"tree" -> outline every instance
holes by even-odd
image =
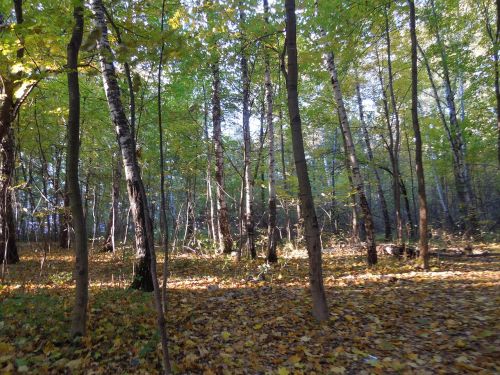
[[[411,55],[412,67],[411,66],[412,86],[411,90],[412,102],[411,111],[415,142],[415,160],[418,185],[419,205],[419,245],[420,257],[422,261],[424,269],[429,269],[428,239],[427,218],[427,200],[426,196],[424,168],[422,154],[422,141],[419,123],[418,112],[418,73],[417,50],[416,20],[415,11],[415,5],[413,0],[408,0],[410,12]]]
[[[275,180],[275,164],[274,141],[273,103],[273,89],[271,77],[270,62],[269,54],[267,50],[264,51],[265,67],[265,106],[267,129],[269,140],[268,146],[269,148],[269,179],[268,183],[269,199],[268,206],[269,210],[268,219],[268,232],[267,255],[267,260],[270,262],[277,262],[276,244],[278,237],[278,230],[276,224],[277,216],[277,204]],[[263,0],[265,22],[269,25],[269,5],[267,0]]]
[[[78,58],[80,47],[82,43],[84,22],[83,13],[83,1],[78,1],[74,6],[73,16],[75,21],[70,42],[67,47],[67,72],[69,99],[69,114],[67,124],[67,162],[66,160],[68,192],[75,236],[75,259],[76,298],[73,312],[71,330],[71,335],[85,335],[86,331],[88,295],[88,264],[87,233],[82,204],[78,172],[79,168],[80,134],[80,93],[78,73]]]
[[[127,184],[127,188],[134,221],[138,263],[136,274],[131,288],[141,289],[145,291],[154,291],[154,298],[157,315],[157,322],[160,333],[163,357],[164,373],[167,374],[171,371],[168,353],[166,326],[156,268],[156,258],[152,225],[147,198],[136,156],[135,140],[131,132],[121,99],[108,36],[104,7],[102,0],[92,0],[91,5],[95,20],[95,25],[98,31],[97,45],[104,86],[112,121],[115,128],[118,142],[122,156]]]
[[[247,53],[245,49],[245,38],[244,34],[245,20],[245,12],[243,8],[243,2],[239,1],[239,10],[241,41],[241,51],[240,62],[242,89],[242,114],[244,146],[244,195],[245,199],[244,210],[244,223],[247,242],[247,248],[253,260],[256,258],[256,254],[254,234],[253,203],[253,182],[251,168],[251,146],[250,123],[250,78],[249,74]]]
[[[286,71],[284,65],[282,68],[286,78],[288,105],[295,165],[299,187],[299,195],[301,211],[304,222],[306,243],[309,259],[309,271],[310,285],[313,303],[313,316],[320,321],[326,320],[329,316],[323,282],[322,267],[321,243],[319,227],[315,210],[305,155],[299,106],[298,89],[298,73],[296,29],[295,0],[285,0],[286,22],[286,48],[288,60]]]
[[[382,210],[384,221],[384,232],[386,241],[391,239],[391,224],[387,204],[383,190],[382,185],[381,178],[377,168],[374,164],[374,159],[373,152],[370,140],[370,136],[367,127],[364,114],[360,85],[358,82],[356,85],[356,94],[357,98],[360,122],[363,135],[366,146],[366,150],[368,157],[369,161],[372,165],[374,175],[375,175],[377,187],[377,194],[379,198]]]
[[[390,2],[384,13],[385,19],[385,34],[387,55],[388,84],[390,96],[390,100],[394,122],[394,128],[390,118],[389,110],[387,106],[383,107],[386,112],[387,126],[389,134],[389,144],[387,146],[391,162],[392,169],[393,189],[396,222],[397,242],[398,246],[404,246],[403,221],[401,211],[401,197],[399,163],[399,157],[401,144],[400,139],[401,130],[399,113],[394,88],[394,79],[392,65],[392,58],[391,41],[389,27],[389,17],[388,13],[390,9]],[[383,96],[385,94],[385,87],[382,87]],[[382,77],[380,79],[382,86],[383,84]],[[386,97],[384,100],[387,101]]]
[[[348,163],[349,170],[351,174],[353,187],[355,189],[363,216],[366,231],[367,241],[367,262],[370,266],[377,263],[377,257],[374,226],[371,211],[366,196],[363,179],[361,173],[358,160],[355,149],[352,135],[339,81],[333,52],[328,52],[326,56],[327,68],[330,75],[330,79],[334,94],[335,99],[337,106],[341,128],[343,134],[344,146]]]
[[[438,22],[438,17],[435,2],[432,0],[430,1],[432,16],[431,28],[434,33],[437,46],[440,54],[443,80],[446,96],[446,101],[449,117],[449,122],[444,123],[445,130],[450,143],[453,157],[453,169],[460,210],[462,214],[463,226],[466,237],[475,235],[477,231],[477,220],[473,197],[472,185],[469,167],[466,158],[466,144],[461,126],[458,120],[455,99],[455,95],[452,86],[448,61],[448,55],[441,34]]]
[[[218,214],[220,234],[219,236],[221,248],[224,254],[229,254],[232,250],[232,240],[225,195],[224,166],[224,154],[222,142],[221,117],[220,92],[220,81],[219,62],[217,61],[211,65],[212,75],[212,113],[213,135],[213,139],[215,147],[215,175],[217,187],[216,192],[218,204]]]

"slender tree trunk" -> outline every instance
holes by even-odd
[[[390,139],[389,151],[393,176],[393,189],[395,209],[396,226],[397,236],[397,244],[404,247],[403,222],[401,208],[401,193],[399,181],[400,180],[399,163],[400,139],[400,122],[393,81],[392,59],[391,42],[389,27],[389,18],[388,13],[389,9],[386,9],[385,16],[385,33],[387,53],[388,82],[392,111],[394,122],[394,129],[391,122],[387,123]],[[383,86],[382,90],[386,90]]]
[[[80,144],[80,96],[78,72],[78,57],[83,35],[84,20],[83,15],[84,10],[83,1],[79,0],[74,6],[73,14],[75,21],[70,42],[67,47],[67,56],[69,104],[69,114],[67,124],[67,158],[66,162],[67,172],[68,195],[69,195],[73,226],[75,234],[75,263],[76,297],[72,317],[71,332],[73,336],[86,334],[88,295],[88,254],[87,233],[83,211],[78,172]]]
[[[248,62],[244,46],[245,40],[243,36],[242,41],[240,61],[242,88],[242,101],[243,109],[242,113],[243,125],[244,151],[244,179],[245,201],[245,209],[244,214],[246,241],[247,248],[252,258],[256,258],[255,240],[253,212],[253,185],[251,169],[251,144],[250,127],[249,123],[250,119],[250,111],[249,107],[250,97],[250,81],[248,69]],[[245,12],[244,12],[242,3],[240,0],[240,34],[244,36],[245,18]]]
[[[286,167],[285,156],[284,132],[283,125],[283,112],[280,105],[279,113],[280,127],[280,145],[281,165],[283,181],[283,188],[285,192],[288,192],[288,187]],[[285,197],[283,200],[283,206],[285,217],[285,224],[288,242],[292,241],[291,240],[291,227],[289,209],[289,203]]]
[[[455,224],[450,212],[448,202],[445,195],[441,182],[439,178],[436,170],[434,161],[437,157],[432,150],[430,150],[431,162],[431,168],[434,180],[439,202],[441,206],[444,218],[444,227],[448,232],[452,232],[454,228]]]
[[[412,120],[414,132],[416,153],[415,158],[416,170],[418,186],[419,202],[419,242],[420,258],[423,264],[424,270],[429,268],[428,242],[427,223],[427,204],[425,186],[425,179],[423,166],[422,149],[422,142],[419,124],[418,113],[418,77],[417,54],[416,18],[415,13],[415,6],[413,0],[408,0],[410,11],[411,56],[412,64],[411,74],[412,78],[412,87],[411,91],[412,95]]]
[[[500,166],[500,78],[499,59],[499,55],[498,48],[500,40],[500,1],[496,0],[496,31],[494,39],[493,37],[494,60],[495,82],[496,109],[497,119],[497,140],[498,156],[499,168]]]
[[[383,216],[384,220],[385,236],[385,240],[389,241],[392,237],[391,230],[391,223],[386,200],[384,195],[380,176],[377,169],[374,164],[374,158],[369,135],[364,117],[360,86],[359,83],[356,86],[357,97],[361,126],[367,150],[368,157],[372,167],[373,172],[375,176],[377,184],[377,194],[379,198]]]
[[[352,172],[349,159],[349,152],[347,151],[345,134],[342,130],[341,132],[344,148],[344,161],[345,169],[347,174],[349,185],[353,191],[349,194],[351,202],[351,213],[350,218],[351,225],[350,245],[358,245],[361,240],[361,223],[359,209],[359,202],[358,197],[356,193],[356,189],[355,185],[353,181]],[[339,116],[339,125],[340,123],[340,115],[338,112]]]
[[[333,138],[332,154],[331,169],[331,194],[332,194],[330,211],[331,225],[334,234],[338,234],[339,230],[338,225],[338,218],[336,198],[336,159],[338,151],[338,128],[336,127],[334,131]]]
[[[111,208],[107,225],[106,229],[105,240],[103,244],[103,251],[116,251],[114,246],[117,223],[118,210],[118,206],[120,191],[121,171],[120,158],[116,158],[113,170],[112,183],[112,192],[111,196],[112,200],[111,204]]]
[[[218,205],[218,214],[220,234],[222,248],[221,249],[223,253],[228,254],[232,251],[232,240],[228,215],[228,212],[225,195],[224,170],[224,160],[222,140],[221,121],[220,88],[220,82],[219,63],[215,62],[212,66],[212,112],[213,134],[213,139],[215,146],[215,158],[216,168],[215,175],[217,186],[216,190]]]
[[[446,102],[448,107],[449,117],[449,137],[453,155],[455,180],[459,202],[459,206],[465,226],[465,236],[468,237],[475,235],[477,231],[477,219],[473,196],[472,185],[469,171],[469,167],[466,161],[466,146],[460,125],[458,121],[457,116],[454,94],[452,89],[447,56],[445,48],[441,38],[440,31],[437,25],[433,25],[435,29],[435,33],[436,43],[439,48],[441,59],[441,63],[443,70],[443,78],[446,94]],[[431,9],[436,19],[436,10],[434,0],[431,0]]]
[[[219,233],[216,222],[216,211],[214,206],[212,184],[212,148],[209,137],[208,124],[208,105],[206,95],[205,86],[203,86],[204,102],[204,133],[205,141],[207,149],[207,166],[206,179],[207,177],[206,186],[207,191],[208,213],[209,217],[208,226],[209,233],[211,234],[213,242],[219,246],[220,246],[219,237]]]
[[[58,149],[56,149],[55,162],[55,168],[52,180],[53,187],[54,191],[53,200],[53,212],[52,216],[53,226],[53,234],[51,240],[57,242],[59,233],[58,232],[58,217],[61,217],[58,213],[60,201],[59,202],[60,194],[60,176],[62,160],[62,152]]]
[[[169,363],[165,320],[161,300],[161,293],[157,276],[153,230],[148,205],[147,198],[136,155],[135,140],[128,123],[120,96],[120,91],[117,80],[110,47],[102,0],[92,0],[91,4],[95,19],[96,26],[100,31],[100,36],[97,41],[98,50],[104,85],[112,120],[116,130],[117,138],[122,154],[130,204],[132,208],[132,214],[135,226],[136,238],[136,257],[138,261],[137,272],[131,287],[137,289],[141,289],[145,291],[154,291],[154,300],[157,313],[157,323],[162,343],[164,372],[166,374],[170,373],[170,361]]]
[[[327,65],[330,76],[335,98],[338,108],[341,127],[345,142],[345,149],[349,159],[349,165],[351,172],[354,187],[359,200],[360,207],[363,215],[363,220],[366,228],[367,246],[367,259],[368,265],[373,265],[377,263],[377,256],[373,221],[370,208],[366,197],[363,179],[361,174],[348,119],[339,82],[333,52],[327,53]]]
[[[323,282],[321,245],[320,232],[315,209],[305,156],[298,96],[298,68],[297,57],[295,0],[285,0],[286,18],[286,46],[288,57],[288,72],[283,68],[286,78],[288,101],[288,106],[292,137],[294,156],[299,188],[299,195],[304,221],[309,262],[309,269],[310,285],[313,303],[313,316],[320,321],[326,320],[329,314],[326,299]]]
[[[269,210],[268,217],[268,237],[267,260],[270,262],[277,262],[277,255],[276,246],[278,238],[278,232],[276,223],[277,219],[277,203],[275,183],[275,168],[274,135],[273,108],[273,89],[271,77],[270,62],[269,55],[266,50],[265,55],[265,94],[266,118],[268,135],[269,159],[268,187],[269,197],[268,206]],[[269,7],[268,0],[263,0],[263,3],[265,15],[265,22],[269,25]]]
[[[102,0],[92,0],[92,6],[96,21],[96,25],[102,35],[97,41],[104,86],[110,110],[111,118],[116,130],[117,138],[122,156],[127,184],[129,199],[132,209],[132,215],[135,227],[136,239],[136,249],[137,267],[132,287],[146,291],[153,291],[153,282],[150,271],[150,265],[151,251],[153,247],[152,225],[144,187],[136,155],[135,141],[131,133],[120,96],[120,92],[113,62],[111,49],[109,45],[108,36],[103,7]]]
[[[68,189],[67,172],[66,173],[66,179],[63,192],[62,191],[63,197],[63,202],[62,213],[60,216],[59,246],[59,248],[66,249],[70,248],[71,242],[71,237],[70,233],[71,229],[70,201],[68,193]]]
[[[407,234],[408,238],[415,238],[415,227],[411,211],[409,199],[409,195],[407,191],[406,186],[401,176],[400,177],[400,186],[401,196],[404,202],[407,216]]]
[[[158,65],[157,104],[158,119],[159,149],[160,185],[160,210],[159,214],[160,218],[160,243],[164,256],[162,294],[161,302],[163,314],[167,312],[167,281],[169,270],[169,241],[168,232],[167,209],[167,204],[165,188],[165,175],[163,134],[162,111],[162,80],[163,60],[165,45],[162,41]],[[165,335],[163,344],[164,350],[164,363],[166,371],[170,372],[170,362],[168,356],[168,347]],[[160,31],[163,33],[165,20],[165,9],[166,1],[162,0]],[[160,327],[163,336],[165,329],[165,322],[161,321]]]

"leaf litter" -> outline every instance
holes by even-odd
[[[281,259],[277,265],[263,267],[265,260],[236,262],[222,256],[174,255],[171,260],[168,297],[168,324],[169,346],[174,372],[180,374],[461,374],[491,374],[500,372],[499,301],[500,270],[498,252],[495,248],[485,257],[432,258],[431,272],[416,271],[415,264],[383,257],[375,268],[367,269],[362,257],[331,252],[324,255],[324,277],[331,319],[318,325],[310,314],[307,259],[302,255]],[[72,257],[70,252],[56,250],[47,255],[42,271],[36,254],[26,248],[21,251],[21,263],[9,266],[5,283],[0,285],[0,372],[5,373],[40,373],[103,374],[116,373],[153,374],[161,371],[161,358],[152,295],[127,289],[131,278],[132,256],[122,249],[116,255],[94,253],[90,259],[90,299],[88,336],[73,341],[68,338],[69,325],[74,288],[71,276]]]

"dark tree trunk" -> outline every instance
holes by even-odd
[[[496,110],[497,116],[497,133],[498,161],[500,167],[500,83],[499,54],[498,49],[498,45],[500,41],[500,1],[496,0],[496,32],[493,45],[494,51],[494,59],[495,81]]]
[[[84,22],[83,14],[84,10],[82,0],[75,3],[73,16],[75,21],[70,42],[67,47],[67,73],[69,97],[69,114],[67,124],[67,158],[66,162],[67,172],[68,193],[70,200],[73,226],[75,234],[75,278],[76,282],[75,301],[73,309],[71,331],[72,336],[85,335],[86,331],[88,295],[88,254],[87,233],[82,204],[78,173],[80,142],[80,97],[78,73],[78,54],[82,42]]]
[[[14,137],[12,128],[10,128],[0,143],[0,159],[1,157],[0,172],[1,175],[0,182],[0,262],[10,264],[19,262],[19,257],[16,242],[16,234],[15,219],[12,204],[12,196],[13,192],[11,187],[12,185],[15,162],[14,157]]]
[[[415,13],[415,6],[413,0],[408,0],[410,11],[411,56],[412,64],[411,74],[412,78],[412,88],[411,92],[412,96],[412,121],[414,132],[416,153],[415,158],[416,170],[418,186],[419,204],[419,242],[420,258],[423,264],[424,270],[429,268],[428,242],[427,223],[427,205],[422,153],[422,141],[420,131],[418,115],[418,77],[417,54],[416,18]]]
[[[329,316],[323,282],[321,245],[320,232],[316,214],[314,204],[305,156],[299,107],[298,92],[298,68],[297,57],[295,0],[285,0],[286,14],[286,45],[288,57],[287,87],[288,99],[288,106],[296,171],[298,179],[301,209],[305,227],[306,243],[309,259],[309,270],[310,284],[313,303],[313,316],[320,321],[326,320]]]
[[[278,238],[277,219],[277,201],[275,183],[275,163],[274,140],[275,132],[274,132],[273,109],[273,89],[271,77],[270,62],[269,55],[266,50],[265,57],[265,95],[266,119],[269,141],[268,145],[269,149],[269,168],[268,187],[269,197],[268,206],[269,210],[268,217],[268,227],[267,260],[270,262],[277,262],[277,255],[276,246]],[[265,16],[265,20],[268,25],[269,22],[269,9],[268,0],[263,0]]]
[[[19,99],[15,100],[14,93],[19,90],[19,85],[23,83],[22,76],[22,72],[0,76],[2,87],[2,95],[0,95],[0,262],[4,264],[9,263],[17,263],[19,259],[16,242],[16,229],[12,204],[12,191],[11,187],[13,180],[13,176],[15,165],[15,159],[14,136],[12,128],[12,123],[16,116],[23,99],[28,95],[33,86],[29,86],[21,95]],[[23,17],[22,0],[14,0],[14,6],[16,22],[18,25],[23,23]],[[17,59],[20,60],[24,55],[24,47],[17,49]]]

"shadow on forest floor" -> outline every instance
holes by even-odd
[[[177,373],[234,374],[305,374],[416,373],[494,373],[499,371],[500,343],[498,322],[500,258],[493,256],[432,259],[432,272],[416,272],[413,264],[383,257],[375,268],[367,269],[361,257],[324,254],[325,287],[330,308],[330,320],[318,325],[310,316],[310,299],[307,284],[307,258],[283,259],[266,271],[261,267],[265,260],[235,262],[221,256],[213,257],[177,256],[172,259],[168,299],[168,329],[172,362]],[[77,347],[67,341],[67,334],[73,297],[72,258],[69,251],[53,251],[48,256],[40,277],[40,259],[25,248],[21,253],[21,264],[10,266],[6,285],[0,285],[0,371],[26,370],[31,373],[157,373],[161,366],[152,295],[127,289],[132,269],[130,255],[93,254],[90,266],[91,283],[89,318],[89,334]],[[259,272],[265,272],[265,281],[257,281]]]

